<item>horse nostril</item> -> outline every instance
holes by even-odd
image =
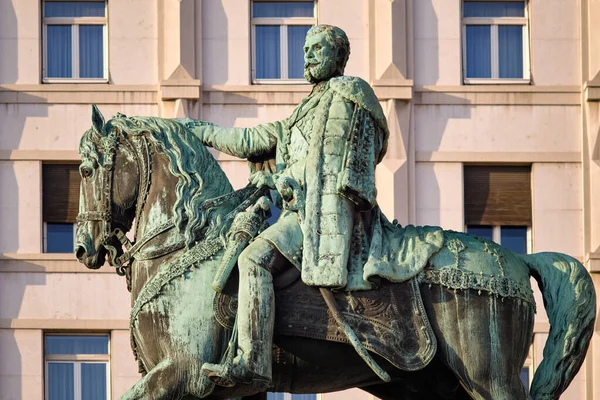
[[[79,245],[77,247],[76,245],[76,250],[75,255],[79,262],[84,262],[84,258],[86,254],[86,251],[84,247],[85,246]]]

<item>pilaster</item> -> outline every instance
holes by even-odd
[[[186,116],[199,117],[198,113],[189,115],[188,111],[196,110],[200,108],[197,104],[201,98],[200,86],[201,68],[201,31],[200,23],[201,19],[202,0],[158,0],[159,30],[159,73],[160,83],[159,94],[161,117],[181,117]]]

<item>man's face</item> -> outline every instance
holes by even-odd
[[[336,73],[337,67],[337,55],[335,49],[326,40],[325,31],[311,36],[306,39],[304,49],[305,53],[304,58],[304,76],[306,80],[314,84],[332,77]]]

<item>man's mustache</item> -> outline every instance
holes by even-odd
[[[315,61],[308,61],[304,63],[304,68],[308,68],[316,66],[320,64],[319,62]]]

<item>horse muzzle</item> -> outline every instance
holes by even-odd
[[[96,251],[87,246],[83,243],[78,242],[75,246],[75,254],[78,261],[84,264],[87,268],[92,269],[98,269],[104,264],[105,260],[105,253],[102,246],[100,250]]]

